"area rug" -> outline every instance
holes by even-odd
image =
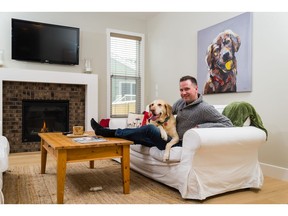
[[[69,163],[67,165],[66,178],[64,196],[64,203],[67,204],[171,204],[198,203],[195,201],[182,199],[179,191],[150,179],[138,173],[131,170],[130,183],[130,194],[123,194],[122,178],[121,173],[121,167],[119,163],[112,160],[96,160],[94,169],[89,169],[89,162]],[[57,188],[56,181],[56,162],[47,162],[45,174],[40,174],[40,164],[32,165],[12,166],[4,175],[4,180],[3,191],[5,199],[5,204],[52,204],[57,203],[57,199],[56,192]],[[102,187],[102,190],[90,192],[90,187]]]

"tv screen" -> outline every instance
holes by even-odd
[[[16,19],[12,19],[12,59],[17,60],[32,61],[44,63],[49,63],[71,65],[79,65],[79,28],[58,25],[36,22]]]

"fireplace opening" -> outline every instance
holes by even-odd
[[[39,132],[62,132],[69,131],[69,100],[23,100],[22,103],[22,142],[36,142],[40,141],[40,137],[38,135]]]

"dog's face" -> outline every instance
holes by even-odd
[[[164,119],[169,116],[171,115],[172,111],[172,107],[167,103],[163,100],[158,99],[160,100],[155,100],[151,103],[149,105],[149,110],[152,115],[151,120],[156,121],[154,120]]]
[[[218,68],[225,73],[226,73],[232,70],[233,71],[237,72],[237,62],[235,57],[235,53],[238,51],[241,44],[240,37],[232,31],[231,30],[227,30],[221,33],[216,37],[211,45],[209,45],[206,57],[206,61],[210,70],[214,70]]]

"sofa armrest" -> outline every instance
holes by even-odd
[[[195,152],[199,150],[212,152],[211,156],[212,156],[218,153],[222,157],[225,156],[222,154],[230,154],[226,156],[228,156],[238,151],[242,151],[248,149],[246,148],[257,150],[260,146],[260,145],[266,141],[266,135],[264,131],[258,128],[251,126],[246,127],[212,128],[194,128],[189,130],[184,134],[183,141],[182,160],[192,160],[194,156]]]
[[[3,172],[7,170],[8,168],[8,154],[9,156],[10,148],[9,143],[6,137],[0,135],[0,172]]]
[[[183,140],[181,160],[181,165],[188,180],[182,182],[182,190],[185,197],[188,194],[198,194],[201,200],[209,196],[217,194],[244,188],[261,188],[263,181],[263,176],[258,159],[258,153],[260,145],[266,141],[266,133],[262,130],[252,126],[246,127],[216,128],[198,128],[188,130],[184,135]]]

